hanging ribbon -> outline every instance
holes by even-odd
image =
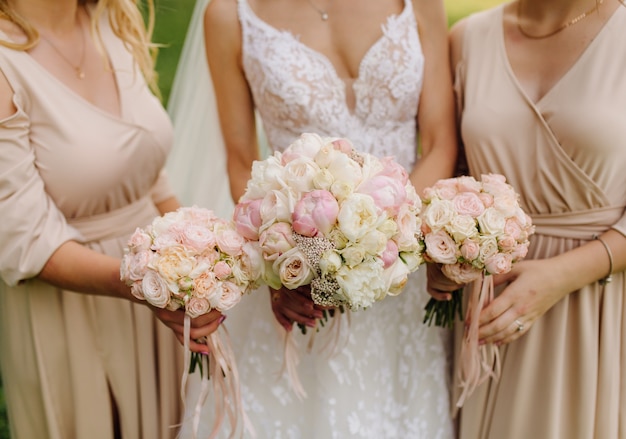
[[[474,282],[470,295],[467,308],[465,321],[470,321],[469,326],[465,328],[461,349],[458,371],[460,381],[460,385],[463,390],[456,404],[457,409],[461,407],[478,386],[489,378],[498,379],[500,375],[500,363],[499,350],[492,344],[479,345],[479,319],[480,313],[494,298],[494,287],[492,275],[483,275],[481,280]]]

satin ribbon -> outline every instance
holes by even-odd
[[[283,364],[280,372],[280,376],[286,373],[290,386],[300,401],[308,396],[299,378],[299,375],[297,370],[300,359],[298,344],[293,335],[293,331],[286,331],[281,325],[276,326],[283,331],[284,349]],[[335,315],[331,319],[331,323],[328,329],[326,342],[321,347],[320,352],[327,351],[329,358],[340,351],[342,332],[342,315],[337,315],[338,310]],[[317,330],[314,330],[310,336],[307,345],[307,352],[311,352],[316,338]],[[350,325],[350,311],[345,311],[348,329]],[[347,336],[343,338],[347,344]]]
[[[201,379],[201,388],[193,410],[192,421],[192,438],[196,439],[200,423],[202,409],[212,388],[214,394],[215,410],[215,421],[209,439],[215,438],[218,434],[225,418],[229,421],[231,432],[228,438],[234,438],[242,429],[248,432],[252,438],[256,437],[255,431],[243,407],[240,389],[240,381],[230,337],[224,325],[220,325],[218,329],[205,338],[210,351],[206,357],[208,367]],[[190,328],[190,317],[185,314],[184,325],[184,370],[182,378],[181,395],[184,404],[187,401],[185,396],[189,374],[190,359],[192,354],[189,348]],[[224,333],[220,336],[219,331]]]
[[[498,379],[500,375],[500,361],[499,350],[492,344],[479,345],[479,314],[494,298],[494,287],[492,275],[483,275],[481,280],[474,282],[470,295],[467,308],[465,321],[470,323],[465,329],[461,347],[460,360],[457,372],[460,380],[460,385],[463,390],[456,404],[457,408],[461,408],[468,397],[473,393],[478,386],[490,378]]]

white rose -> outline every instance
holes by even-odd
[[[415,252],[400,252],[399,256],[406,265],[409,272],[413,272],[419,269],[420,265],[424,264],[424,260],[421,252],[417,251]]]
[[[142,281],[142,290],[145,300],[152,305],[159,308],[165,308],[170,300],[170,294],[167,282],[155,271],[150,270],[145,275]]]
[[[339,228],[350,241],[356,241],[365,235],[369,231],[377,226],[378,219],[377,209],[373,200],[370,196],[362,194],[354,193],[341,203],[338,219]]]
[[[384,234],[387,239],[389,239],[396,235],[398,231],[398,226],[395,220],[387,218],[379,224],[377,228],[380,232]]]
[[[478,230],[477,226],[476,221],[472,216],[466,215],[456,215],[448,225],[444,227],[446,231],[452,235],[457,242],[461,242],[468,238],[474,237],[478,235]]]
[[[315,158],[321,148],[328,144],[329,139],[322,137],[315,133],[302,133],[300,137],[290,144],[283,153],[283,163],[287,163],[300,157],[305,157],[311,159]]]
[[[267,193],[263,199],[260,208],[260,212],[263,223],[260,231],[265,230],[267,227],[275,222],[291,222],[291,216],[298,198],[295,193],[287,188],[283,190],[274,190]]]
[[[431,230],[438,230],[443,228],[450,223],[451,223],[455,215],[456,215],[453,202],[449,200],[438,199],[434,199],[422,209],[422,220]]]
[[[487,208],[482,215],[478,217],[478,221],[481,232],[481,234],[486,235],[498,235],[503,234],[506,224],[506,219],[501,212],[494,208]]]
[[[335,180],[332,184],[330,188],[330,192],[334,195],[337,200],[341,202],[347,198],[354,193],[355,187],[353,183],[345,181],[339,181]]]
[[[339,152],[333,156],[333,160],[327,168],[337,182],[346,182],[355,187],[362,181],[362,169],[358,163],[351,159],[348,155]]]
[[[279,276],[281,284],[290,289],[295,289],[301,286],[310,284],[314,276],[314,272],[308,263],[305,256],[299,248],[295,247],[279,256],[273,263],[274,270]]]
[[[154,236],[159,236],[165,233],[174,225],[183,221],[185,216],[183,211],[178,210],[176,211],[168,212],[162,216],[154,218],[151,225],[151,229]]]
[[[363,262],[367,254],[366,249],[362,245],[358,244],[352,244],[341,250],[340,253],[345,263],[348,267],[352,268]]]
[[[319,263],[319,268],[322,274],[322,275],[333,274],[343,265],[341,257],[337,251],[333,249],[324,252],[321,257]]]
[[[314,189],[314,179],[320,171],[319,167],[312,159],[305,157],[300,157],[288,163],[285,167],[283,177],[286,185],[299,193],[308,192]]]
[[[480,248],[478,260],[484,265],[485,261],[499,252],[499,249],[496,237],[492,236],[481,236],[480,241]]]
[[[339,285],[343,294],[351,309],[355,310],[369,307],[376,301],[385,297],[387,291],[383,275],[383,265],[380,259],[365,262],[353,268],[343,266],[336,272],[335,279]]]
[[[222,312],[232,308],[234,306],[241,300],[242,294],[242,289],[233,283],[228,281],[223,282],[219,282],[217,286],[207,298],[212,308],[214,308]]]

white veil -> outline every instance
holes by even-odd
[[[194,204],[211,209],[220,217],[229,218],[232,212],[233,204],[229,189],[225,149],[220,128],[215,96],[209,70],[206,62],[203,27],[203,15],[209,0],[197,0],[195,5],[178,65],[167,108],[174,126],[174,145],[167,162],[166,167],[174,190],[183,205],[189,206]]]

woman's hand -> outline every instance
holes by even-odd
[[[210,311],[212,312],[191,319],[190,332],[189,347],[192,352],[208,353],[208,346],[199,341],[217,330],[219,326],[224,320],[226,316],[215,310]],[[155,307],[151,307],[157,318],[163,322],[167,326],[172,329],[180,343],[184,345],[184,322],[185,314],[183,310],[172,311]]]
[[[294,322],[309,327],[314,328],[317,324],[317,320],[323,318],[323,308],[315,304],[311,297],[309,286],[304,286],[294,290],[290,290],[283,287],[278,290],[270,289],[270,293],[272,310],[279,324],[287,331],[291,331]]]
[[[428,263],[426,264],[427,272],[427,291],[434,299],[442,301],[448,301],[452,299],[452,292],[464,287],[462,285],[458,284],[446,277],[441,270],[441,264]]]
[[[481,311],[479,323],[479,339],[481,343],[493,343],[499,345],[512,342],[527,332],[535,320],[544,314],[555,304],[570,292],[565,281],[557,274],[562,272],[551,259],[529,260],[516,263],[510,273],[494,276],[494,286],[508,284],[502,292],[487,306]]]

